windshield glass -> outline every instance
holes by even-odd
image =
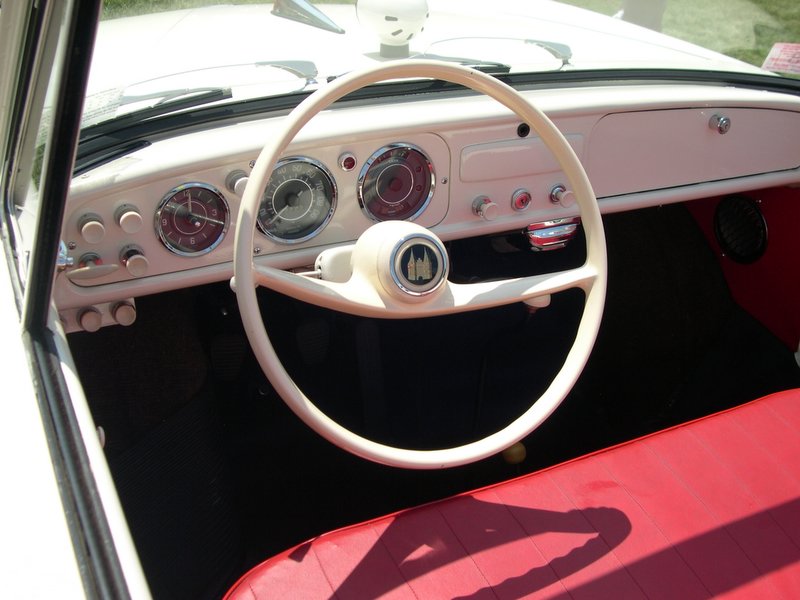
[[[413,57],[455,61],[498,74],[615,69],[675,69],[738,72],[796,78],[800,72],[800,4],[794,0],[717,0],[701,3],[689,0],[495,0],[491,2],[458,0],[369,0],[309,3],[304,0],[279,0],[273,4],[254,2],[219,3],[207,0],[105,0],[83,116],[84,127],[130,115],[142,118],[208,104],[310,91],[347,72],[376,62]]]

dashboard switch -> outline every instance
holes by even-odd
[[[100,217],[94,214],[85,214],[78,220],[78,227],[80,234],[84,241],[90,244],[95,244],[101,242],[105,235],[105,227]]]
[[[129,326],[135,322],[137,314],[136,309],[130,302],[121,302],[112,307],[112,314],[115,321],[122,326]]]
[[[569,208],[575,204],[575,198],[573,192],[569,190],[562,184],[558,184],[551,189],[550,194],[550,199],[553,204],[560,204],[565,208]]]
[[[242,197],[249,178],[244,170],[235,170],[230,172],[226,178],[226,188],[231,192],[240,197]]]
[[[473,201],[472,210],[474,214],[488,221],[492,221],[497,218],[499,211],[499,206],[486,196],[480,196]]]
[[[120,261],[126,268],[131,276],[136,277],[140,277],[145,275],[149,266],[149,262],[140,247],[133,245],[124,247],[120,254]]]
[[[136,233],[141,229],[143,222],[142,216],[141,215],[136,208],[130,205],[123,205],[116,210],[115,217],[117,223],[124,232],[128,234],[132,234]]]
[[[103,264],[101,257],[92,251],[81,256],[78,261],[78,267],[72,270],[67,271],[66,275],[69,280],[73,282],[98,278],[115,272],[120,266],[116,264]]]
[[[100,329],[102,322],[102,314],[95,308],[91,307],[83,310],[79,313],[78,321],[82,329],[88,332],[95,332]]]

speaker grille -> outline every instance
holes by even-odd
[[[767,225],[756,201],[749,197],[741,195],[727,196],[718,204],[714,217],[714,228],[717,240],[725,255],[737,262],[746,264],[754,262],[763,255],[767,245]]]

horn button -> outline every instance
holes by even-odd
[[[444,245],[436,235],[419,225],[404,221],[387,221],[373,225],[362,234],[352,249],[351,261],[352,277],[362,281],[372,281],[377,291],[404,302],[421,302],[442,290],[449,270],[449,261]],[[326,273],[324,268],[321,274],[321,279],[345,280],[340,276]],[[323,255],[317,262],[318,266],[327,262]]]

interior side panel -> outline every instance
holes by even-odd
[[[761,256],[751,262],[736,262],[724,248],[715,229],[715,217],[724,198],[715,198],[689,203],[689,208],[701,227],[717,257],[734,299],[746,310],[760,321],[790,349],[797,350],[800,337],[800,277],[791,272],[796,268],[793,264],[800,251],[800,239],[796,234],[800,219],[800,189],[791,187],[781,187],[747,193],[745,196],[753,200],[763,216],[767,233],[766,245]],[[744,225],[738,236],[753,236],[752,225]]]

